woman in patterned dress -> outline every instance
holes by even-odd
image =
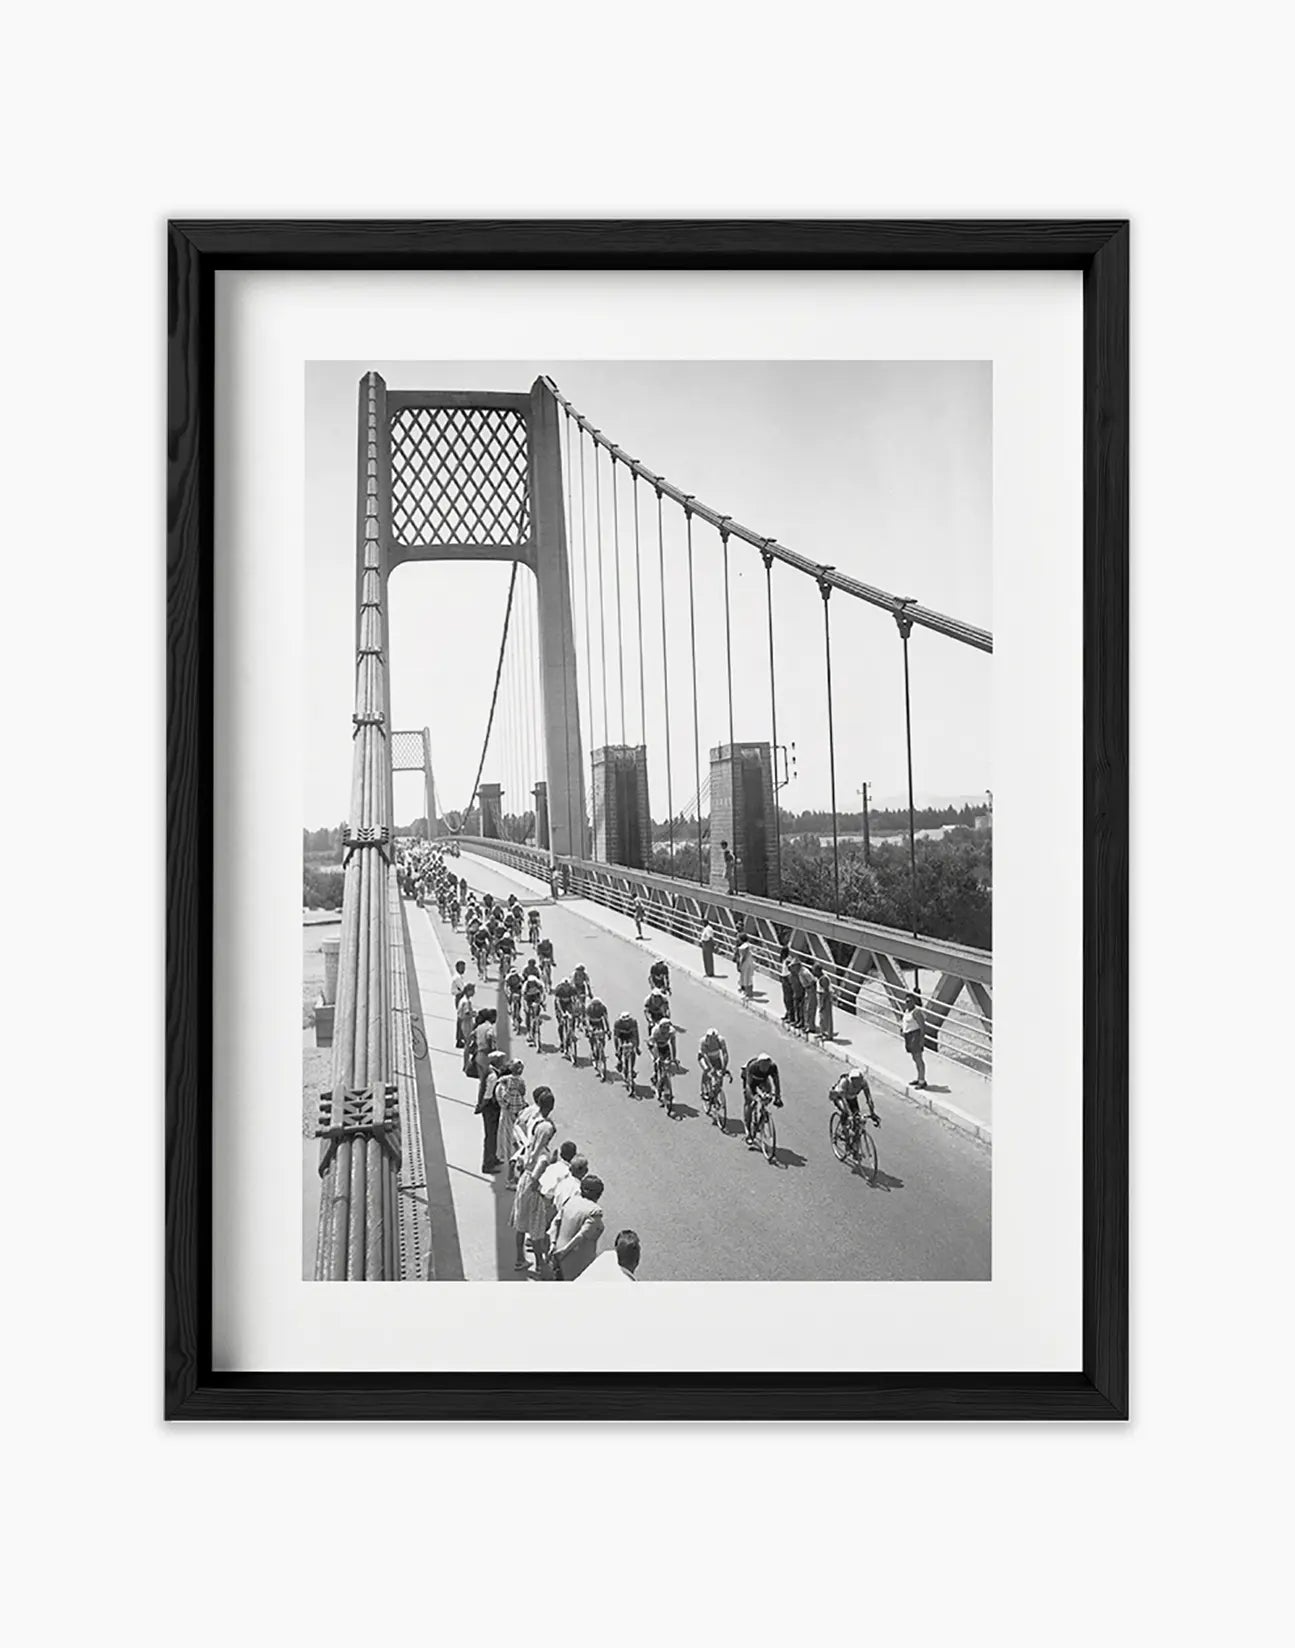
[[[527,1268],[526,1245],[529,1237],[538,1259],[542,1259],[542,1249],[547,1227],[544,1199],[539,1188],[540,1177],[554,1159],[556,1127],[551,1118],[555,1100],[551,1089],[539,1086],[534,1093],[535,1118],[521,1138],[521,1169],[510,1220],[516,1236],[516,1270],[524,1272]]]
[[[508,1184],[516,1184],[518,1170],[516,1156],[519,1140],[519,1124],[526,1107],[526,1085],[522,1077],[523,1065],[521,1061],[512,1061],[505,1068],[495,1089],[495,1098],[499,1108],[497,1156],[499,1160],[507,1165]]]

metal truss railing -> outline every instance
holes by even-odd
[[[985,1072],[992,1068],[992,957],[991,953],[748,895],[735,895],[649,872],[578,859],[554,858],[539,849],[493,839],[461,838],[464,848],[547,882],[556,870],[565,892],[590,899],[628,915],[641,899],[644,923],[693,944],[707,921],[715,928],[718,947],[732,950],[741,935],[752,945],[756,969],[777,981],[780,975],[782,946],[811,966],[822,966],[831,983],[834,1006],[896,1035],[912,983],[905,968],[936,978],[921,989],[928,1048]]]

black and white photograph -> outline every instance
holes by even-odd
[[[346,360],[305,363],[301,1179],[281,1192],[301,1205],[302,1281],[511,1282],[988,1282],[993,1150],[993,362],[978,360]]]

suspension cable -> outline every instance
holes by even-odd
[[[572,485],[570,451],[570,413],[565,414],[566,443],[566,462],[564,468],[566,515],[565,541],[570,607],[574,616],[575,609],[574,570],[572,553]],[[577,840],[573,829],[572,808],[572,782],[564,784],[568,850],[583,857],[583,842]],[[567,670],[563,668],[564,765],[569,762],[571,749],[570,708],[568,699]],[[578,675],[578,654],[572,661],[572,670]],[[552,798],[550,798],[550,845],[552,840]],[[579,730],[579,697],[577,680],[577,733]],[[547,781],[549,770],[546,760],[544,776]],[[538,842],[538,812],[537,808],[537,846]]]
[[[730,767],[735,757],[734,715],[731,628],[728,531],[726,523],[720,529],[723,558],[725,626],[727,691],[728,709]]]
[[[831,586],[824,578],[818,581],[823,603],[829,751],[829,765],[832,823],[834,899],[834,912],[840,915],[839,834],[836,788],[830,622],[829,618]]]
[[[910,913],[913,935],[918,936],[915,828],[909,658],[909,640],[913,622],[902,609],[895,616],[902,643],[904,678],[905,714],[910,850]]]
[[[685,502],[689,589],[690,637],[694,747],[694,767],[697,819],[697,839],[699,859],[698,871],[699,883],[704,885],[706,880],[702,862],[702,823],[697,682],[695,608],[692,521],[692,511]]]
[[[771,571],[774,559],[773,543],[771,539],[760,551],[766,575],[770,700],[772,731],[771,761],[773,786],[775,841],[775,866],[778,885],[778,900],[782,903],[781,864],[781,819],[780,788],[778,780],[778,763],[777,710],[773,610],[771,582]]]
[[[622,589],[620,547],[617,463],[613,456],[611,465],[614,549],[616,561],[616,595],[620,716],[620,741],[622,746],[626,745],[623,623],[622,616]]]
[[[464,816],[469,813],[476,801],[491,736],[502,674],[519,563],[513,562],[509,584],[506,608],[492,695],[483,745],[470,800]]]
[[[642,585],[641,574],[638,475],[634,473],[633,481],[634,541],[636,576],[637,622],[637,636],[640,683],[640,743],[646,748],[646,704],[642,604]]]
[[[591,750],[594,742],[591,637],[589,617],[587,526],[587,497],[584,461],[584,433],[581,429],[579,452],[579,467],[580,471],[582,568],[586,662],[586,678],[590,743]]]
[[[609,724],[607,686],[606,623],[604,593],[604,561],[602,531],[599,448],[596,442],[593,450],[596,506],[596,532],[601,662],[603,725],[603,746],[609,744]]]
[[[666,782],[667,790],[669,850],[672,874],[674,867],[674,823],[670,721],[667,631],[665,606],[666,594],[662,499],[662,492],[659,485],[656,489],[658,522],[658,536],[664,709],[665,715]]]

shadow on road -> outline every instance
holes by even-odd
[[[870,1183],[870,1188],[887,1192],[905,1187],[905,1181],[878,1168],[875,1178]],[[855,1169],[858,1173],[866,1179],[866,1175],[862,1175],[861,1170]]]
[[[700,1113],[697,1109],[680,1101],[677,1097],[672,1100],[672,1116],[679,1119],[696,1119]]]
[[[774,1156],[774,1164],[783,1167],[803,1167],[807,1165],[807,1158],[799,1153],[784,1146],[780,1146],[775,1149]]]

